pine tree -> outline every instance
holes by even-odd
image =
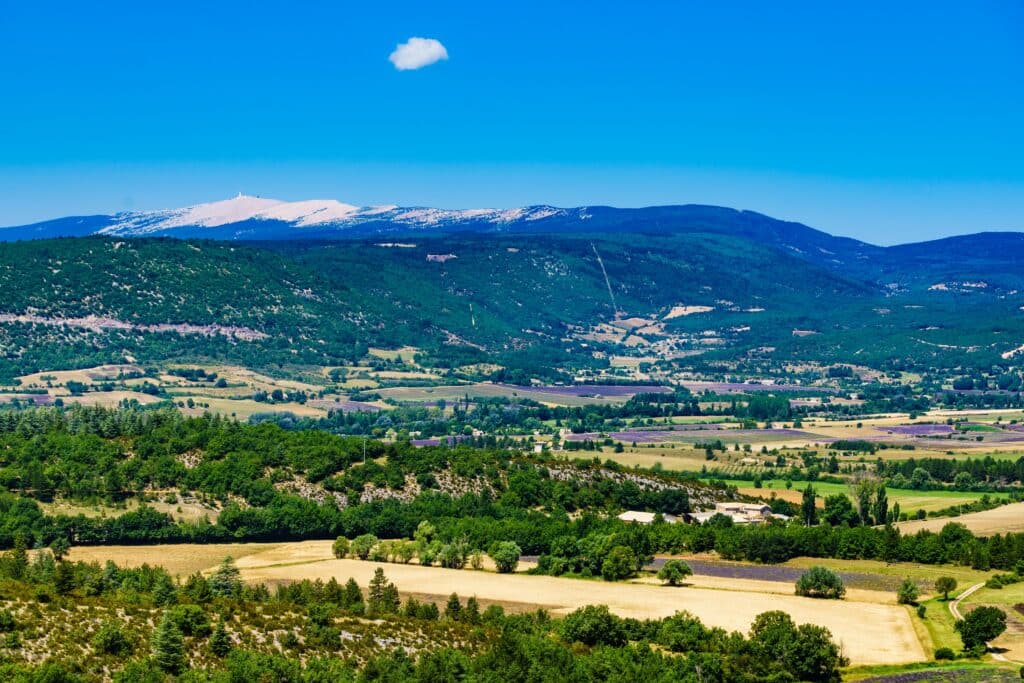
[[[210,638],[210,650],[218,657],[224,658],[231,650],[231,640],[227,633],[223,617],[218,623]]]
[[[172,580],[168,575],[162,574],[157,580],[153,593],[154,604],[159,607],[163,607],[174,604],[177,600],[177,592]]]
[[[62,536],[54,540],[50,545],[50,549],[53,554],[55,559],[59,562],[61,562],[70,550],[70,545],[66,538]]]
[[[378,567],[375,571],[374,575],[369,584],[368,591],[368,598],[367,602],[371,610],[374,609],[384,601],[384,589],[387,584],[387,580],[382,568]]]
[[[454,621],[460,620],[462,610],[462,606],[458,596],[456,593],[452,593],[446,604],[445,611],[445,617]]]
[[[816,494],[814,489],[809,482],[803,493],[803,498],[801,508],[803,522],[807,526],[813,526],[817,524]]]
[[[473,596],[468,599],[462,617],[463,621],[469,624],[477,625],[481,623],[481,617],[478,600]]]
[[[398,590],[394,584],[389,582],[384,589],[383,599],[381,605],[381,611],[388,613],[397,613],[400,607],[400,598]]]
[[[384,614],[396,612],[400,605],[399,596],[396,586],[387,580],[382,568],[378,567],[369,585],[367,606],[372,614]]]
[[[344,587],[344,591],[341,606],[347,609],[356,604],[360,604],[364,602],[364,596],[361,589],[353,578],[349,578]]]
[[[874,506],[874,516],[876,524],[889,524],[889,516],[887,494],[884,484],[881,484],[877,491]]]
[[[184,667],[184,646],[182,634],[169,613],[165,611],[161,620],[153,634],[151,643],[153,656],[160,669],[170,673],[176,673]]]
[[[53,581],[56,592],[60,595],[68,595],[75,588],[76,582],[74,571],[69,564],[61,562],[56,565],[53,575]]]
[[[323,600],[328,603],[341,606],[344,606],[344,590],[335,578],[331,577],[324,588],[323,595]]]
[[[25,535],[20,533],[15,537],[14,546],[6,558],[7,570],[10,577],[17,580],[21,580],[25,578],[28,569],[29,563],[27,551],[28,545],[28,540]]]
[[[210,588],[213,594],[220,597],[229,597],[235,593],[241,585],[240,573],[231,556],[227,556],[213,574],[209,580]]]

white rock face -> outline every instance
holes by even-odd
[[[501,225],[522,221],[531,221],[567,214],[566,210],[548,206],[523,207],[508,209],[441,209],[425,207],[401,207],[394,205],[361,207],[331,199],[321,199],[289,202],[240,194],[235,198],[175,209],[117,214],[113,224],[98,231],[102,234],[128,236],[151,235],[178,228],[212,228],[255,220],[280,221],[297,228],[334,225],[341,228],[355,226],[365,222],[385,221],[417,228],[428,228],[459,223],[480,222]]]

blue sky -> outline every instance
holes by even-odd
[[[1024,3],[1009,2],[535,3],[263,3],[33,3],[4,0],[0,42],[0,226],[64,215],[179,206],[246,192],[290,200],[331,197],[355,204],[390,203],[454,207],[519,205],[529,203],[639,205],[698,202],[747,208],[884,244],[987,229],[1024,230]],[[414,36],[436,38],[450,58],[417,70],[397,70],[387,58],[398,44]]]

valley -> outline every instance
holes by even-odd
[[[303,241],[284,238],[296,227],[273,218],[263,241],[222,240],[237,224],[183,226],[187,217],[240,207],[238,203],[159,217],[129,217],[97,236],[11,242],[0,253],[0,283],[8,295],[0,318],[0,539],[7,604],[25,644],[4,650],[19,667],[55,644],[38,634],[64,625],[61,608],[79,600],[97,615],[135,605],[122,617],[96,617],[82,638],[99,638],[99,627],[156,630],[160,606],[221,623],[232,650],[270,659],[301,652],[307,663],[342,652],[355,670],[396,660],[395,642],[429,662],[453,636],[472,654],[509,646],[502,635],[514,623],[534,649],[546,639],[579,648],[576,620],[598,619],[622,643],[648,640],[675,656],[647,652],[650,666],[685,673],[703,656],[728,672],[723,680],[759,679],[782,666],[758,653],[765,623],[781,610],[822,657],[822,673],[786,673],[818,681],[947,669],[999,677],[1018,662],[1024,627],[1012,603],[1024,568],[1024,396],[1024,379],[1014,351],[1024,336],[1017,268],[973,261],[957,269],[934,244],[883,249],[757,216],[685,207],[665,212],[677,222],[643,232],[623,214],[607,213],[597,233],[583,232],[568,214],[547,214],[547,227],[445,214],[341,231],[327,222]],[[963,592],[962,611],[996,605],[1007,626],[986,651],[965,644],[935,581],[951,577]],[[795,595],[794,583],[813,572],[834,572],[845,585],[838,601]],[[198,667],[215,666],[202,633],[185,637],[186,662]],[[98,645],[78,653],[95,671],[108,666]],[[680,586],[664,586],[663,568],[687,566]],[[228,592],[208,594],[224,571],[234,583]],[[704,633],[705,652],[675,630]],[[754,655],[756,674],[735,668]],[[369,624],[388,635],[367,639]]]

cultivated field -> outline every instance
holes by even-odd
[[[185,573],[214,566],[227,554],[236,557],[245,580],[273,584],[305,579],[353,578],[365,587],[379,566],[403,593],[443,598],[455,591],[464,597],[475,596],[484,603],[532,604],[562,615],[586,604],[606,604],[619,615],[640,618],[661,618],[685,609],[702,619],[706,624],[745,632],[757,614],[771,610],[785,610],[799,623],[815,623],[830,629],[854,664],[893,664],[927,659],[907,610],[874,591],[851,591],[851,600],[823,601],[792,596],[791,584],[697,576],[688,587],[670,588],[650,583],[649,579],[620,583],[518,574],[505,576],[489,572],[334,559],[330,552],[331,541],[309,541],[296,543],[199,546],[192,545],[74,548],[71,559],[106,560],[129,564],[165,564],[172,572]]]
[[[185,577],[196,572],[212,569],[228,556],[238,559],[257,553],[271,551],[282,545],[273,543],[241,543],[237,544],[197,544],[130,546],[120,545],[98,546],[74,546],[68,556],[71,561],[97,562],[102,563],[110,560],[121,566],[136,567],[146,564],[153,566],[163,566],[171,574]]]
[[[938,531],[947,523],[952,521],[963,524],[975,534],[986,535],[1000,533],[1024,531],[1024,503],[1013,503],[990,510],[962,515],[952,518],[942,518],[902,522],[897,525],[903,533],[913,533],[922,529]]]

